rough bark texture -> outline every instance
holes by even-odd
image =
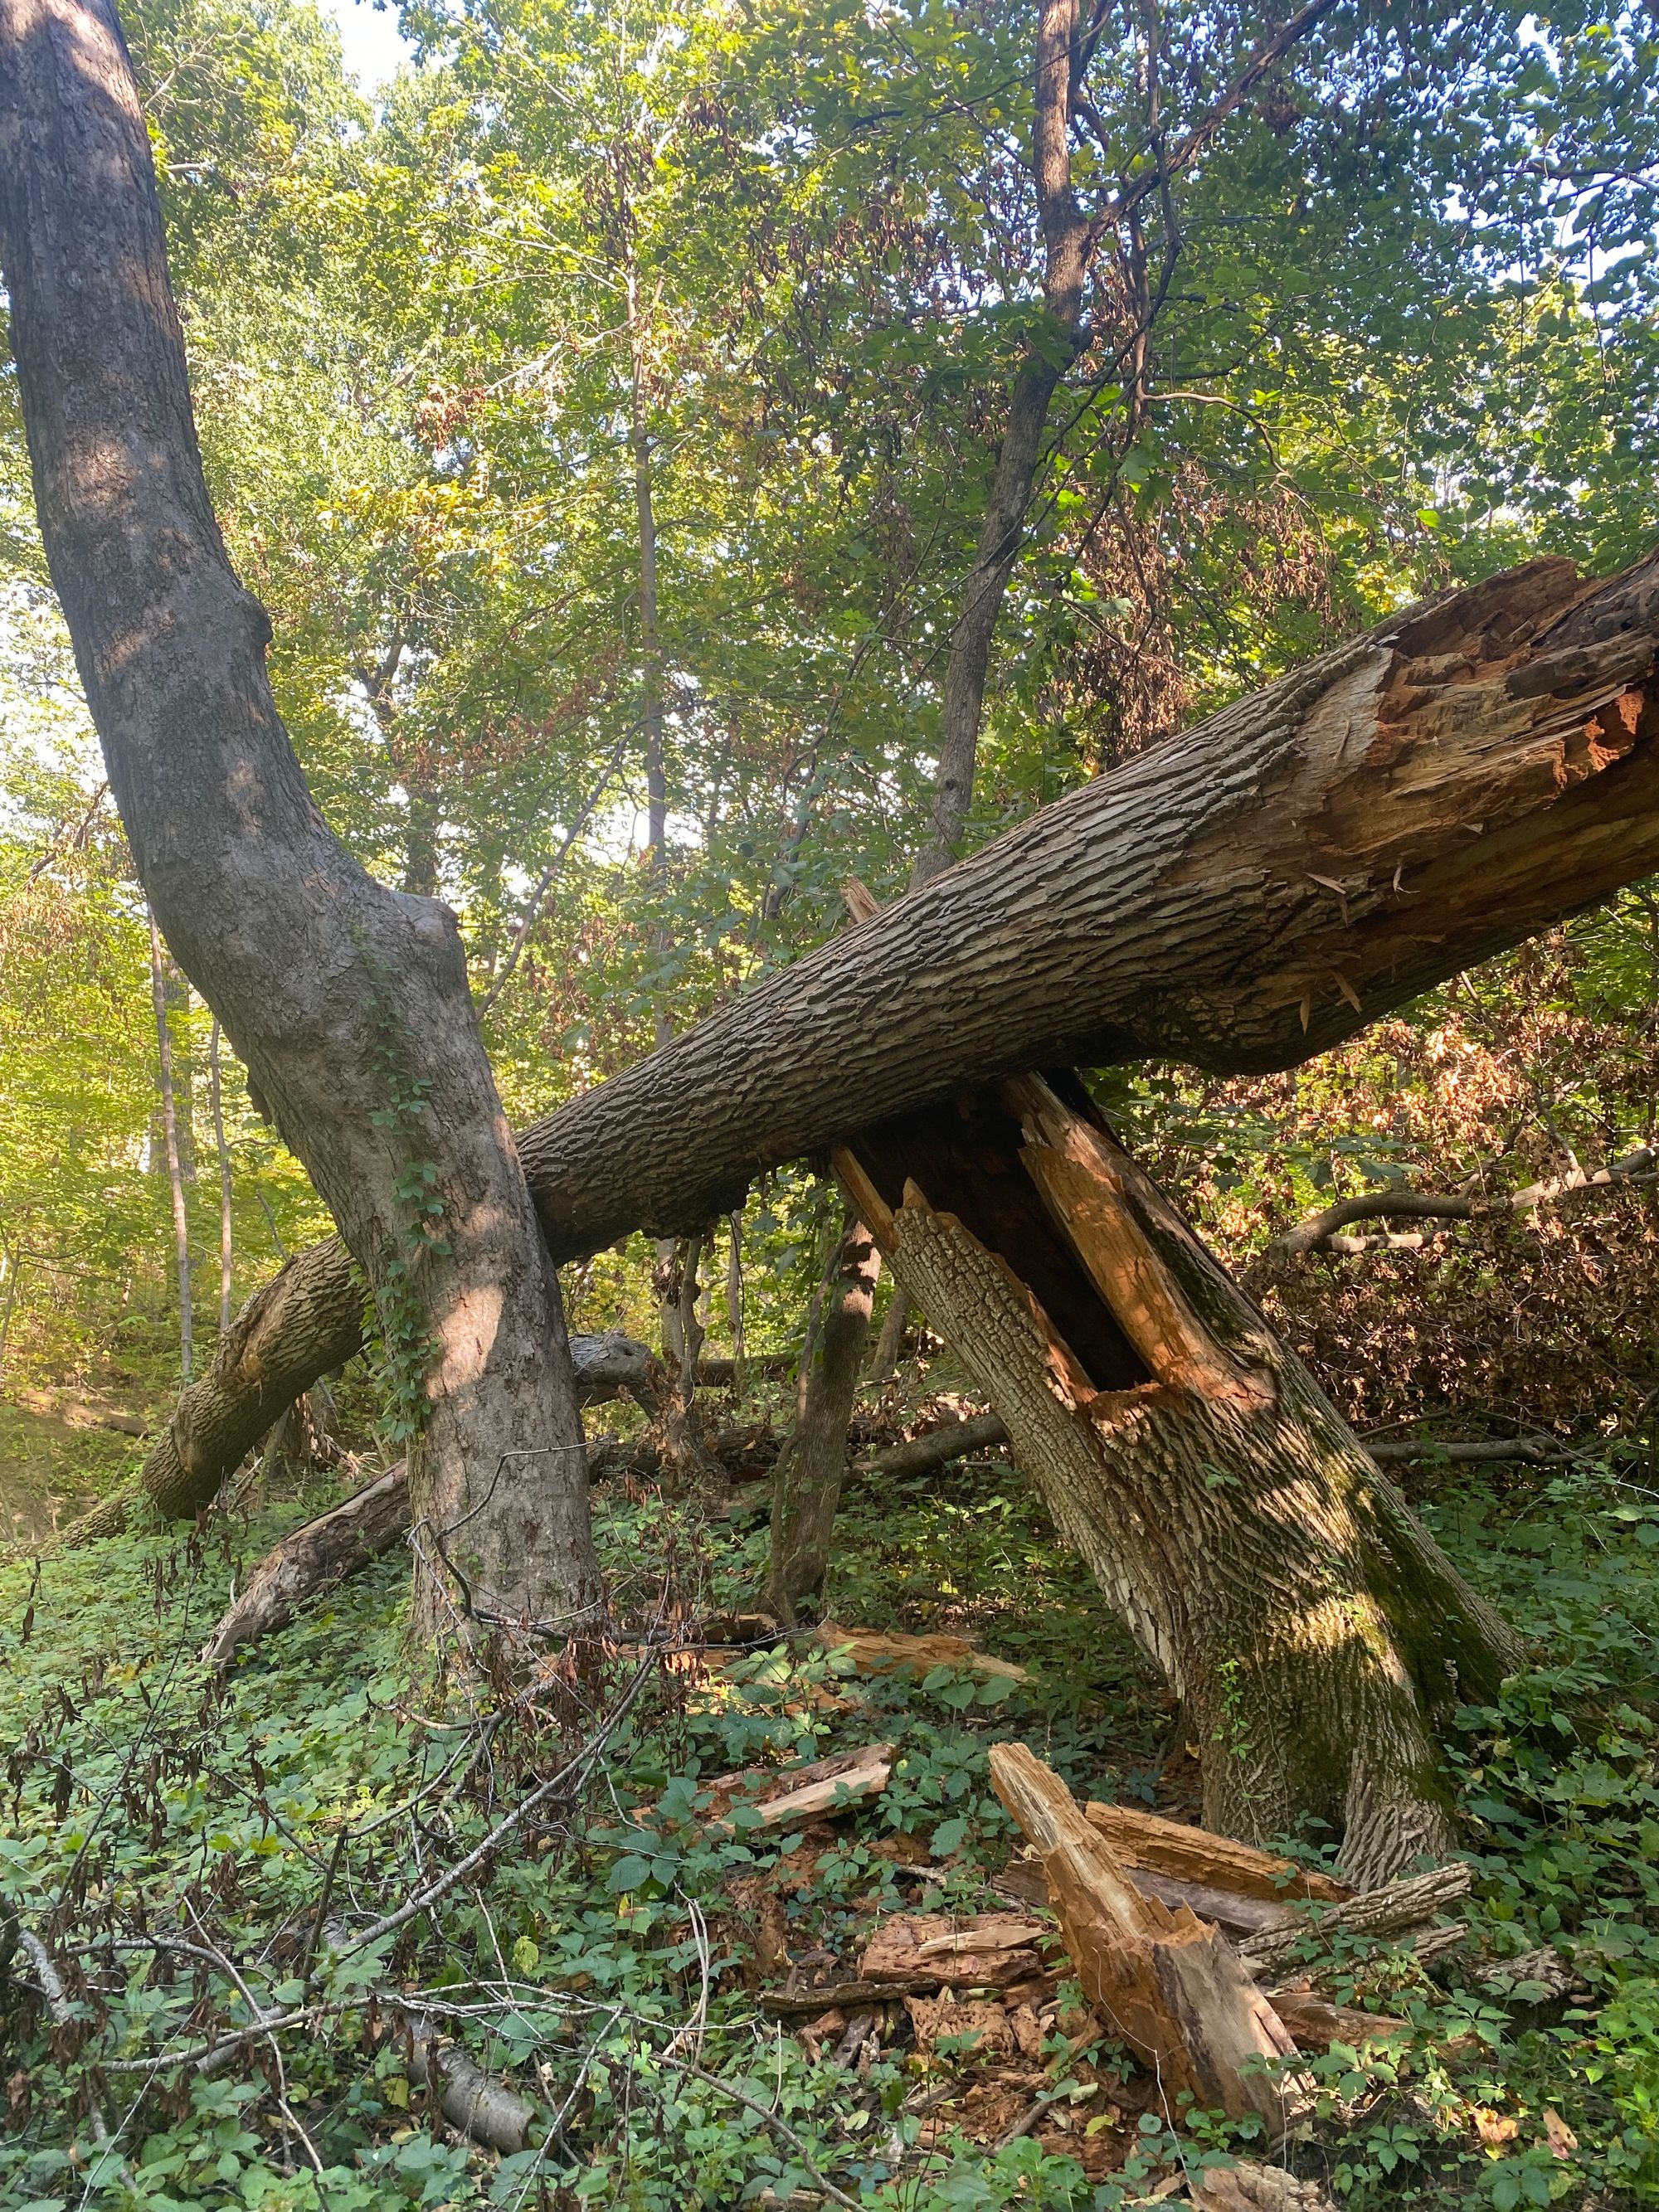
[[[1260,1843],[1313,1814],[1341,1830],[1345,1867],[1360,1884],[1378,1883],[1451,1840],[1430,1718],[1459,1697],[1490,1695],[1521,1655],[1516,1639],[1460,1578],[1321,1394],[1158,1191],[1100,1128],[1042,1085],[1024,1080],[940,1115],[915,1115],[871,1132],[836,1158],[845,1185],[899,1277],[993,1401],[1019,1460],[1071,1542],[1182,1698],[1203,1755],[1206,1825]],[[935,1210],[935,1189],[957,1210]]]
[[[452,1618],[455,1601],[503,1622],[586,1610],[600,1589],[558,1290],[477,1032],[455,919],[443,906],[382,888],[345,851],[316,809],[270,696],[264,663],[270,623],[230,568],[202,475],[148,140],[121,33],[107,0],[0,0],[0,239],[36,500],[49,562],[138,872],[168,945],[225,1028],[285,1139],[303,1161],[368,1276],[424,1419],[410,1473],[425,1537],[416,1620],[428,1630]]]
[[[174,1235],[175,1269],[179,1304],[180,1370],[185,1388],[189,1389],[193,1373],[193,1317],[189,1228],[173,1076],[171,1027],[161,940],[153,915],[149,923],[153,1009],[158,1049],[158,1079],[165,1170],[168,1177]]]
[[[775,1468],[769,1569],[763,1604],[784,1625],[793,1625],[799,1602],[819,1590],[829,1563],[834,1521],[846,1472],[848,1429],[881,1260],[866,1227],[849,1213],[818,1299],[798,1376],[796,1419]]]
[[[409,1530],[410,1517],[405,1467],[401,1462],[328,1512],[302,1525],[269,1553],[223,1615],[199,1656],[204,1663],[222,1668],[242,1644],[256,1641],[287,1625],[302,1603],[321,1588],[355,1573],[395,1545]]]
[[[723,1209],[757,1172],[972,1083],[1044,1064],[1174,1057],[1223,1073],[1296,1065],[1456,970],[1601,899],[1659,862],[1659,687],[1648,693],[1659,628],[1659,556],[1619,577],[1587,587],[1567,562],[1547,559],[1394,619],[1039,812],[1003,838],[753,988],[710,1019],[524,1133],[523,1158],[556,1255],[574,1257],[643,1225],[656,1234],[694,1228]]]
[[[1289,1066],[1340,1041],[1419,992],[1659,866],[1659,687],[1648,685],[1659,628],[1659,556],[1605,583],[1583,586],[1566,562],[1542,561],[1393,620],[1054,805],[937,881],[904,896],[520,1136],[525,1169],[555,1256],[572,1259],[631,1231],[693,1231],[736,1200],[756,1174],[981,1081],[1044,1063],[1173,1056],[1225,1073]],[[334,1248],[320,1246],[289,1264],[295,1319],[319,1345],[357,1328],[357,1299]],[[202,1437],[225,1414],[211,1376],[180,1407],[185,1428]],[[265,1340],[301,1389],[317,1373],[270,1328]]]

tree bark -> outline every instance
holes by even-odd
[[[796,1419],[775,1468],[769,1569],[763,1605],[781,1624],[793,1625],[799,1602],[820,1590],[830,1559],[833,1526],[846,1471],[848,1428],[881,1261],[868,1229],[850,1212],[818,1297],[798,1375]]]
[[[1260,1844],[1313,1815],[1339,1831],[1350,1877],[1370,1886],[1449,1846],[1452,1830],[1431,1724],[1459,1699],[1489,1698],[1522,1656],[1517,1640],[1457,1575],[1312,1382],[1158,1190],[1096,1122],[1079,1089],[1065,1103],[1046,1084],[1026,1079],[938,1114],[918,1114],[864,1133],[836,1158],[848,1191],[896,1272],[991,1400],[1057,1523],[1180,1697],[1202,1756],[1206,1826]]]
[[[881,1389],[894,1379],[902,1351],[904,1332],[909,1312],[908,1300],[896,1285],[880,1333],[867,1377],[872,1385]]]
[[[1054,392],[1078,345],[1085,284],[1093,250],[1093,235],[1073,192],[1069,139],[1071,87],[1077,46],[1077,0],[1040,0],[1034,63],[1032,170],[1044,243],[1043,308],[1049,327],[1028,343],[1016,379],[975,553],[952,635],[943,692],[941,738],[929,835],[914,865],[912,887],[929,882],[955,862],[971,805],[979,731],[993,637],[1024,534]]]
[[[572,1259],[639,1229],[690,1231],[737,1202],[756,1174],[971,1085],[1042,1064],[1176,1058],[1224,1075],[1297,1065],[1441,981],[1659,867],[1659,686],[1651,682],[1659,624],[1659,555],[1589,586],[1564,561],[1540,561],[1398,617],[1044,809],[1000,840],[751,988],[714,1016],[523,1133],[520,1150],[551,1250]],[[357,1297],[331,1245],[291,1261],[289,1296],[335,1339],[358,1328]],[[319,1373],[270,1331],[268,1342],[298,1391]],[[203,1432],[193,1392],[178,1417],[187,1432]]]
[[[728,1205],[763,1168],[813,1153],[874,1121],[1029,1066],[1172,1057],[1222,1074],[1294,1066],[1462,969],[1599,901],[1659,862],[1658,556],[1620,576],[1587,589],[1568,562],[1545,559],[1391,620],[1043,810],[987,848],[751,988],[703,1024],[524,1133],[522,1153],[553,1251],[569,1258],[644,1225],[656,1234],[695,1227]]]
[[[209,1055],[210,1101],[219,1182],[220,1212],[219,1275],[219,1334],[222,1340],[231,1327],[233,1310],[233,1189],[231,1160],[225,1132],[222,1080],[221,1024],[216,1018],[211,1029]]]
[[[158,1057],[158,1080],[165,1169],[168,1178],[174,1238],[175,1267],[179,1315],[180,1372],[185,1389],[191,1388],[193,1366],[193,1322],[188,1212],[184,1185],[173,1062],[170,1017],[166,984],[165,955],[153,914],[149,921],[151,986]]]
[[[0,0],[0,240],[36,501],[48,560],[137,871],[167,941],[229,1035],[284,1139],[305,1164],[371,1285],[409,1419],[416,1516],[425,1530],[416,1624],[430,1632],[467,1612],[489,1625],[584,1613],[600,1595],[558,1289],[477,1034],[454,916],[440,905],[382,888],[347,854],[316,809],[271,698],[264,659],[270,625],[228,564],[202,473],[148,140],[120,29],[107,0]]]

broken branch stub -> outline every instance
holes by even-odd
[[[1185,2089],[1205,2108],[1219,2108],[1234,2119],[1256,2114],[1275,2138],[1283,2134],[1306,2106],[1307,2087],[1281,2063],[1295,2055],[1291,2039],[1218,1929],[1183,1907],[1175,1911],[1139,1893],[1103,1835],[1091,1826],[1060,1778],[1021,1744],[1001,1744],[990,1751],[991,1778],[1000,1802],[1040,1852],[1064,1939],[1085,1994],[1125,2044],[1155,2073],[1167,2104]]]

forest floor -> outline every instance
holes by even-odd
[[[1050,1975],[1038,2043],[931,2029],[900,2001],[876,2008],[856,2063],[836,2063],[841,2027],[768,2005],[801,1978],[847,1977],[884,1915],[988,1910],[1016,1838],[986,1777],[991,1743],[1024,1740],[1083,1794],[1195,1817],[1197,1775],[1168,1703],[1007,1463],[994,1459],[907,1485],[854,1480],[827,1603],[836,1622],[878,1630],[965,1633],[1029,1675],[854,1676],[845,1658],[805,1643],[707,1648],[700,1626],[751,1605],[765,1552],[764,1485],[714,1523],[635,1481],[601,1484],[595,1507],[625,1634],[601,1662],[471,1708],[463,1686],[410,1696],[398,1558],[332,1591],[217,1680],[193,1656],[246,1568],[319,1497],[222,1514],[200,1532],[131,1537],[0,1574],[0,1914],[44,1941],[64,1984],[57,2026],[12,1983],[0,2204],[40,2212],[146,2206],[381,2212],[408,2205],[723,2212],[740,2205],[1110,2208],[1201,2193],[1204,2173],[1264,2147],[1215,2115],[1169,2112],[1063,1978]],[[1320,2093],[1313,2123],[1279,2155],[1352,2207],[1659,2204],[1659,1494],[1589,1462],[1508,1490],[1445,1488],[1428,1510],[1443,1540],[1533,1638],[1539,1662],[1495,1710],[1466,1711],[1452,1747],[1474,1884],[1465,1945],[1425,1972],[1405,1954],[1331,1954],[1325,1985],[1407,2025],[1309,2061]],[[736,1769],[781,1767],[879,1741],[896,1747],[886,1787],[802,1831],[714,1819],[707,1784]],[[453,2034],[534,2108],[528,2148],[502,2155],[447,2127],[422,2079],[421,2035]],[[66,1498],[70,1460],[99,1487],[120,1440],[68,1430],[27,1456]],[[1494,1962],[1554,1946],[1571,1986],[1492,1991]],[[1304,1835],[1293,1848],[1316,1862],[1334,1839]]]

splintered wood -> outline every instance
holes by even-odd
[[[1085,1991],[1118,2036],[1156,2074],[1167,2100],[1186,2089],[1206,2108],[1219,2108],[1236,2119],[1256,2113],[1277,2136],[1298,2118],[1307,2102],[1307,2084],[1280,2063],[1296,2055],[1292,2039],[1218,1929],[1183,1906],[1175,1909],[1140,1893],[1103,1833],[1089,1821],[1061,1779],[1021,1744],[1000,1744],[989,1753],[992,1783],[1003,1805],[1040,1853],[1065,1942]]]
[[[1353,1897],[1353,1890],[1321,1873],[1298,1867],[1288,1859],[1138,1808],[1091,1801],[1085,1808],[1085,1817],[1104,1837],[1118,1858],[1133,1867],[1149,1869],[1180,1881],[1274,1904],[1307,1899],[1340,1904]]]
[[[933,1980],[941,1987],[1006,1987],[1041,1976],[1044,1967],[1033,1946],[1054,1934],[1047,1921],[1014,1913],[991,1913],[961,1921],[943,1914],[898,1915],[886,1921],[860,1956],[859,1972],[864,1981],[915,1984]]]

